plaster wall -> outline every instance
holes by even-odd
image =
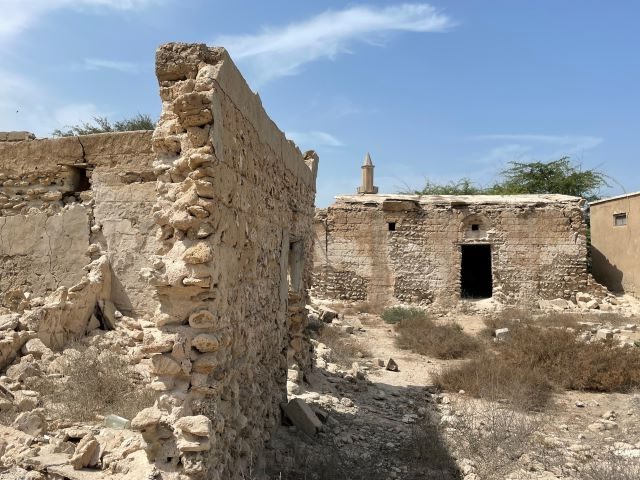
[[[625,292],[640,296],[640,194],[632,194],[621,197],[597,202],[590,204],[591,237],[592,247],[591,247],[593,274],[598,281],[614,292]],[[615,226],[615,215],[626,214],[626,225]]]

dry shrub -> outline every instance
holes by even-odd
[[[579,322],[591,321],[586,319],[584,315],[574,313],[552,312],[546,313],[542,315],[533,316],[531,312],[518,309],[507,309],[491,317],[484,319],[484,323],[486,327],[482,332],[482,336],[493,337],[496,329],[505,328],[513,328],[523,324],[543,327],[579,330],[585,330],[589,327],[580,324]]]
[[[121,356],[111,351],[99,351],[95,348],[87,348],[80,346],[69,349],[65,354],[67,359],[62,368],[63,379],[44,378],[38,386],[38,390],[43,393],[47,403],[60,418],[71,421],[94,421],[96,414],[103,415],[114,414],[131,419],[141,410],[152,405],[155,399],[155,393],[143,385],[139,376]]]
[[[423,310],[413,307],[391,307],[386,309],[382,312],[381,317],[384,322],[391,324],[395,324],[403,320],[417,319],[428,318],[427,313]]]
[[[543,408],[549,402],[553,388],[543,373],[537,370],[516,369],[492,352],[486,352],[457,367],[447,369],[435,376],[435,385],[444,390],[453,391],[465,390],[466,393],[474,397],[510,404],[515,410],[537,410]]]
[[[241,476],[242,480],[272,479],[277,480],[326,480],[366,478],[371,478],[362,472],[363,476],[353,476],[346,466],[345,455],[337,447],[330,447],[330,452],[325,452],[321,455],[314,449],[307,447],[303,442],[277,456],[272,461],[268,461],[263,475],[253,475],[252,471]]]
[[[354,335],[346,333],[340,328],[328,326],[324,326],[319,332],[317,340],[328,346],[331,350],[328,360],[339,365],[347,367],[351,367],[353,362],[363,357],[371,357],[371,352],[361,344]]]
[[[470,402],[460,404],[456,412],[458,421],[452,435],[458,458],[467,458],[474,462],[476,475],[485,480],[501,480],[514,469],[514,464],[523,454],[533,452],[537,447],[535,436],[545,422],[541,415],[531,415],[505,407],[497,402]]]
[[[540,408],[545,405],[553,389],[564,389],[606,392],[627,392],[640,386],[640,350],[629,346],[620,346],[610,341],[597,341],[586,343],[580,340],[573,331],[558,329],[545,329],[525,324],[512,326],[506,339],[496,344],[496,354],[488,353],[479,356],[462,365],[441,372],[436,379],[436,384],[447,390],[463,389],[473,396],[487,398],[487,394],[482,390],[487,385],[496,385],[492,389],[516,406],[527,408]],[[524,402],[522,396],[530,395],[530,402]]]
[[[425,478],[452,479],[461,479],[462,475],[443,438],[442,427],[436,423],[432,419],[428,419],[416,425],[412,430],[409,439],[405,444],[401,453],[406,459],[406,463],[412,464],[420,468]]]
[[[640,478],[640,463],[639,459],[625,458],[611,454],[604,460],[593,461],[589,463],[580,470],[582,480],[636,480]]]
[[[461,358],[481,350],[481,344],[478,340],[464,332],[462,327],[456,323],[436,324],[424,311],[417,309],[402,309],[406,312],[392,312],[387,315],[392,321],[397,319],[397,323],[386,319],[387,323],[395,323],[395,329],[398,334],[397,345],[401,348],[411,350],[420,354],[441,359],[454,359]],[[385,311],[386,314],[390,309]]]

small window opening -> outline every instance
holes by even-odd
[[[472,224],[471,226],[471,230],[474,231],[479,231],[479,224]]]
[[[87,169],[83,167],[73,166],[67,165],[66,167],[71,173],[70,177],[71,187],[73,192],[77,193],[79,192],[91,190],[91,184],[89,178],[87,174]]]
[[[396,223],[394,222],[388,222],[388,231],[395,231],[396,229]]]
[[[620,213],[618,214],[614,214],[614,226],[626,226],[627,224],[627,214],[625,213]]]

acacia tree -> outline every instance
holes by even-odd
[[[607,181],[609,178],[606,174],[594,169],[583,170],[580,164],[572,163],[569,157],[565,156],[557,160],[546,162],[510,162],[508,167],[501,172],[499,178],[492,186],[483,187],[473,183],[470,179],[464,178],[456,182],[441,184],[427,180],[425,186],[420,190],[405,190],[400,193],[406,193],[424,195],[460,195],[493,194],[505,195],[518,194],[562,194],[582,197],[589,201],[593,201],[599,198],[599,191],[604,187],[609,185]]]
[[[562,194],[582,197],[589,201],[593,201],[599,198],[599,191],[604,187],[609,185],[605,174],[594,169],[583,170],[579,164],[573,164],[567,155],[557,160],[546,162],[510,162],[510,166],[501,172],[502,179],[487,190],[495,194],[521,194],[525,193],[538,194]]]
[[[93,122],[82,122],[81,124],[65,127],[65,130],[57,129],[52,132],[52,136],[57,137],[63,137],[84,135],[100,133],[129,131],[142,130],[153,130],[155,127],[155,123],[149,115],[139,113],[133,117],[112,123],[105,117],[97,116],[93,118]]]

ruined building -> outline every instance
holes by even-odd
[[[363,182],[356,195],[338,196],[330,207],[316,210],[313,294],[317,297],[336,300],[367,301],[376,304],[408,303],[421,305],[436,304],[449,305],[465,298],[493,298],[505,305],[540,299],[572,298],[576,292],[588,290],[586,232],[582,199],[563,195],[381,195],[373,184],[373,165],[368,153],[361,171]]]
[[[163,111],[154,132],[114,133],[36,141],[26,133],[0,135],[0,314],[16,321],[1,327],[0,366],[4,368],[25,352],[24,345],[37,338],[54,351],[95,329],[131,328],[135,345],[130,354],[157,393],[156,405],[140,412],[131,424],[146,440],[146,452],[161,478],[238,478],[280,418],[279,403],[286,400],[287,367],[304,369],[309,361],[309,344],[304,336],[304,307],[311,278],[312,224],[318,159],[314,152],[301,153],[271,121],[224,49],[192,44],[166,44],[156,52],[156,69]]]

